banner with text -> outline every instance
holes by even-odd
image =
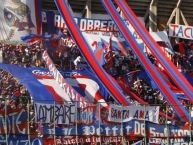
[[[0,144],[3,145],[44,145],[43,143],[43,139],[37,136],[35,137],[34,138],[31,134],[30,138],[27,134],[23,135],[13,135],[9,134],[8,136],[4,135],[1,135],[0,138]]]
[[[129,106],[125,107],[125,106],[110,105],[108,120],[114,122],[126,122],[133,119],[143,120],[150,121],[156,123],[158,123],[159,115],[159,106]]]
[[[10,109],[5,112],[4,108],[3,110],[0,110],[0,133],[3,134],[18,134],[22,135],[23,134],[27,134],[28,132],[28,124],[27,119],[28,121],[28,115],[25,109]]]
[[[102,64],[101,60],[103,54],[101,50],[104,49],[103,45],[104,46],[109,43],[110,36],[112,36],[112,40],[113,46],[116,50],[121,50],[124,55],[129,46],[126,42],[122,35],[119,31],[116,25],[112,20],[94,19],[78,18],[74,18],[75,22],[76,22],[87,41],[97,58],[100,62]],[[44,11],[43,13],[42,11],[42,21],[44,26],[43,29],[43,33],[46,34],[46,33],[53,34],[57,34],[61,35],[62,31],[66,32],[67,28],[63,19],[60,15],[53,12]],[[161,47],[168,57],[172,57],[170,55],[174,53],[171,50],[171,45],[167,36],[167,35],[164,31],[162,32],[150,33],[155,40]],[[149,53],[149,50],[145,45],[142,40],[131,25],[130,25],[128,21],[125,21],[126,24],[128,28],[136,40],[139,45],[140,45],[142,50]],[[55,30],[55,32],[52,31]]]
[[[192,26],[188,26],[175,24],[170,24],[169,27],[169,36],[174,37],[186,39],[193,39],[193,28]]]
[[[51,104],[35,103],[35,106],[34,106],[36,114],[35,117],[36,122],[46,123],[50,123],[63,124],[70,124],[75,122],[75,104]]]

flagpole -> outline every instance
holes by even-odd
[[[146,133],[146,126],[145,113],[144,114],[144,141],[145,145],[147,145],[146,138],[147,140]],[[144,112],[146,112],[146,105],[144,105]]]
[[[188,144],[192,144],[192,127],[191,114],[192,105],[190,103],[189,108],[189,120],[190,118],[189,122],[190,136],[190,143]]]
[[[6,141],[6,145],[8,145],[8,135],[7,137],[8,132],[7,119],[7,99],[5,99],[5,124],[6,130],[5,128]]]
[[[168,121],[168,116],[167,111],[168,113],[168,107],[166,103],[166,122],[167,134],[167,144],[169,145],[170,141],[169,140],[169,134]]]
[[[75,101],[75,106],[76,112],[75,117],[75,121],[76,135],[76,144],[78,145],[78,104],[77,103],[79,102]]]
[[[121,104],[121,132],[122,142],[124,145],[123,132],[123,106]]]
[[[28,116],[27,115],[28,119],[28,137],[29,145],[31,145],[30,136],[30,111],[29,106],[30,108],[30,102],[28,98],[27,112]]]
[[[101,114],[100,101],[99,104],[99,132],[100,144],[101,145],[101,127],[100,129],[101,125]]]
[[[55,119],[55,108],[56,102],[54,100],[54,121],[53,119],[54,127],[54,145],[56,145],[56,125],[55,122],[56,124]]]

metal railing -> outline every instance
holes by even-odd
[[[159,143],[170,144],[183,143],[192,144],[192,119],[191,115],[192,111],[192,106],[186,106],[190,114],[190,122],[181,122],[176,117],[172,120],[168,120],[169,110],[173,107],[167,105],[165,106],[161,105],[162,110],[166,115],[166,117],[158,116],[161,122],[157,123],[145,120],[145,115],[148,106],[141,106],[145,109],[140,113],[144,118],[140,119],[133,118],[125,121],[125,117],[121,109],[126,107],[124,106],[119,106],[122,112],[115,117],[120,117],[122,121],[116,122],[109,120],[109,112],[112,107],[108,109],[103,107],[102,103],[93,104],[89,103],[82,105],[82,102],[68,102],[63,103],[47,101],[42,102],[38,101],[29,101],[25,104],[16,104],[11,100],[5,100],[0,106],[0,144],[10,145],[11,144],[25,142],[32,145],[50,143],[57,145],[58,144],[64,144],[97,143],[101,144],[105,143],[130,144],[137,141],[141,141],[145,144],[152,143]],[[140,106],[134,106],[139,110]]]

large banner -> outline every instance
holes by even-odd
[[[28,121],[28,115],[26,110],[24,109],[12,109],[6,110],[6,113],[5,110],[1,109],[0,112],[0,133],[3,134],[22,134],[20,135],[25,134],[27,134],[29,132],[28,128],[28,124],[27,119]]]
[[[38,145],[42,145],[42,142],[50,142],[46,136],[54,135],[56,137],[55,141],[63,143],[61,144],[89,143],[106,142],[110,143],[115,142],[120,142],[124,139],[128,141],[140,139],[146,137],[150,143],[162,144],[162,143],[166,144],[170,141],[170,144],[182,143],[187,144],[189,142],[192,130],[190,125],[179,125],[163,124],[163,125],[154,123],[147,121],[135,119],[132,119],[128,121],[119,123],[115,123],[106,121],[105,117],[100,105],[91,105],[84,108],[75,108],[75,104],[68,105],[57,105],[57,106],[41,104],[37,104],[35,109],[39,109],[40,116],[37,118],[44,120],[49,120],[49,123],[43,122],[36,122],[38,123],[33,122],[35,131],[37,128],[40,134],[44,135],[44,138],[42,138],[36,134],[33,134],[33,130],[28,130],[29,126],[29,112],[26,112],[26,110],[22,109],[1,110],[0,115],[0,132],[1,134],[0,139],[0,143],[3,144],[7,142],[10,144],[19,144],[23,145],[27,144]],[[58,124],[59,119],[60,120],[62,124]],[[6,136],[7,133],[10,136]]]
[[[44,145],[43,143],[43,139],[39,137],[35,136],[37,137],[29,137],[27,134],[23,135],[13,135],[9,134],[11,135],[7,135],[7,138],[6,135],[1,135],[0,138],[0,144],[3,145]]]
[[[32,135],[32,131],[29,130],[30,123],[29,120],[29,112],[26,111],[26,109],[21,109],[17,108],[11,109],[10,108],[9,104],[6,108],[0,110],[0,144],[17,145],[43,145],[42,140],[41,138],[35,137]],[[31,137],[27,136],[31,133]]]
[[[0,64],[0,68],[10,73],[20,81],[20,83],[26,87],[33,98],[34,101],[37,102],[48,104],[54,104],[54,101],[60,104],[64,102],[72,102],[71,97],[73,95],[68,88],[68,86],[65,87],[67,87],[66,91],[70,93],[65,93],[65,92],[60,85],[54,78],[51,74],[48,69],[38,68],[25,68],[14,65],[4,64]],[[64,77],[66,81],[72,85],[72,88],[84,96],[87,96],[86,100],[91,102],[95,101],[93,96],[98,96],[96,95],[100,94],[106,99],[108,99],[109,95],[109,94],[92,72],[88,70],[85,70],[81,71],[75,71],[61,72],[62,76]],[[80,102],[80,104],[85,102],[86,101],[80,100],[76,100]],[[84,85],[86,87],[80,87]]]
[[[114,22],[110,20],[106,20],[92,19],[76,18],[74,18],[75,21],[80,28],[81,31],[94,31],[111,32],[118,32],[118,30]],[[67,28],[65,22],[61,16],[53,12],[50,14],[51,12],[42,12],[42,22],[47,23],[53,23],[51,24],[53,27],[65,29]],[[47,16],[51,16],[53,20],[51,21],[49,17]]]
[[[15,78],[19,80],[22,85],[26,87],[35,102],[38,101],[45,102],[43,103],[48,103],[48,101],[57,101],[58,94],[54,92],[58,92],[59,91],[54,91],[55,89],[54,84],[51,84],[51,81],[48,80],[52,79],[55,80],[52,78],[49,79],[50,75],[48,71],[49,70],[45,71],[43,68],[42,70],[38,68],[25,68],[14,65],[4,64],[0,64],[0,68],[8,72],[14,76]],[[44,80],[43,79],[45,78],[44,82],[40,80]],[[54,85],[53,86],[52,88],[50,85]],[[56,94],[54,97],[53,94]],[[47,85],[46,83],[47,81]]]
[[[133,119],[144,120],[150,121],[155,123],[159,123],[159,106],[125,106],[110,105],[108,120],[114,122],[126,122]]]
[[[129,45],[125,40],[119,31],[116,25],[112,20],[92,19],[78,18],[74,18],[75,21],[79,27],[83,35],[86,39],[95,56],[101,65],[103,65],[105,60],[103,58],[104,52],[101,51],[104,50],[105,52],[105,47],[109,47],[108,46],[110,42],[110,37],[112,37],[111,39],[113,47],[113,51],[118,51],[120,50],[123,55],[126,55]],[[67,28],[63,19],[61,16],[51,11],[47,12],[46,10],[46,12],[42,12],[42,21],[44,26],[43,29],[43,33],[56,34],[60,34],[62,30],[66,30]],[[173,53],[171,49],[171,45],[168,38],[167,34],[163,30],[163,32],[154,33],[150,33],[155,40],[160,46],[168,57],[170,58]],[[133,27],[128,23],[130,22],[125,21],[130,31],[136,40],[139,45],[141,46],[142,51],[150,53],[150,52],[143,42],[142,40],[135,31]]]
[[[78,105],[87,105],[87,103],[94,103],[101,102],[104,107],[108,106],[107,105],[107,104],[103,97],[100,93],[98,84],[94,81],[92,81],[88,78],[83,78],[85,79],[83,82],[82,80],[83,76],[72,76],[77,79],[74,81],[70,81],[64,77],[63,77],[62,73],[58,70],[48,54],[45,50],[42,56],[49,70],[53,76],[56,81],[67,95],[71,98],[73,102],[76,101],[80,104]],[[83,84],[86,85],[85,90],[86,93],[81,93],[76,90],[73,86],[79,86],[81,89],[81,85],[83,85]],[[86,84],[85,84],[86,80],[87,82]]]
[[[41,0],[1,0],[0,11],[1,22],[0,23],[0,30],[1,34],[0,37],[0,41],[16,43],[21,41],[21,37],[29,34],[30,33],[37,34],[37,30],[39,34],[40,30],[40,14],[40,7],[39,9]]]
[[[81,142],[87,143],[92,142],[119,142],[122,140],[122,136],[127,140],[136,140],[145,137],[148,139],[149,143],[160,144],[166,144],[169,142],[170,144],[174,144],[178,143],[181,144],[183,143],[188,144],[192,130],[190,130],[189,126],[181,126],[165,125],[156,124],[146,121],[146,122],[139,120],[130,120],[130,121],[122,123],[123,124],[104,123],[97,121],[93,124],[87,125],[87,124],[75,126],[67,126],[62,129],[63,128],[56,127],[55,132],[57,136],[62,136],[60,139],[64,141],[63,144],[73,144],[72,140],[74,143]],[[44,128],[44,134],[51,134],[51,132],[55,129]],[[74,135],[78,135],[78,140],[74,138],[64,138],[67,136],[76,136]]]
[[[175,24],[170,24],[169,27],[169,36],[174,37],[186,39],[193,39],[193,28],[192,26],[188,26]]]

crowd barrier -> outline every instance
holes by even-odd
[[[71,102],[67,102],[63,103],[46,101],[42,102],[34,101],[33,100],[23,104],[14,104],[12,100],[3,100],[1,104],[0,117],[0,144],[4,144],[8,145],[13,144],[30,144],[35,145],[52,144],[56,145],[71,144],[87,144],[96,143],[100,144],[104,143],[109,144],[116,144],[131,143],[139,141],[144,142],[144,144],[162,144],[160,143],[169,144],[191,144],[192,140],[192,127],[191,116],[192,106],[186,106],[190,113],[190,122],[180,122],[175,118],[171,120],[162,117],[157,114],[161,110],[169,115],[171,106],[166,106],[162,105],[158,106],[145,106],[141,105],[135,106],[122,106],[113,104],[109,104],[110,108],[108,110],[103,107],[102,103],[92,104],[93,103]],[[158,121],[156,124],[156,117],[158,117]]]

